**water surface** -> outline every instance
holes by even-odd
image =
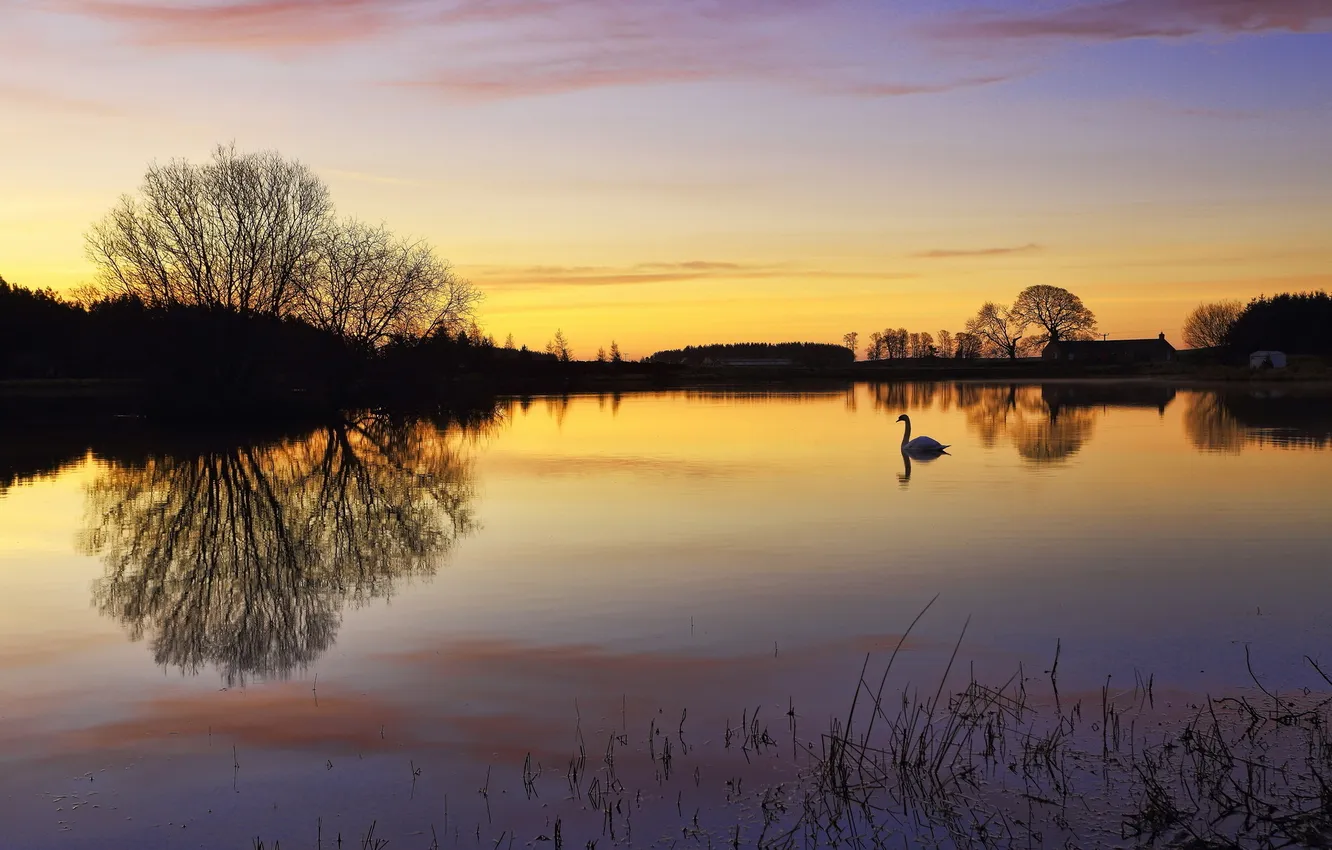
[[[597,769],[609,741],[619,736],[621,794],[644,811],[634,845],[680,837],[677,821],[722,812],[737,783],[789,779],[790,764],[747,760],[723,735],[757,712],[779,741],[814,739],[847,704],[866,653],[885,658],[919,610],[939,598],[904,646],[894,687],[934,687],[962,630],[959,671],[982,678],[1048,669],[1059,641],[1061,686],[1072,693],[1152,675],[1164,693],[1220,692],[1249,684],[1244,648],[1268,687],[1301,687],[1332,636],[1326,598],[1332,507],[1332,404],[1313,390],[1181,389],[1151,383],[945,384],[868,385],[813,392],[686,392],[513,400],[489,415],[404,421],[362,414],[315,430],[190,434],[68,427],[14,435],[0,452],[0,808],[6,847],[251,847],[257,835],[295,847],[375,828],[396,847],[534,841],[563,810],[572,847],[606,829],[584,796],[589,771],[570,802],[569,761],[582,748]],[[946,457],[911,461],[899,452],[903,411],[919,433],[952,445]],[[661,777],[657,735],[665,727],[681,744],[681,777]]]

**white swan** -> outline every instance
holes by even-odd
[[[911,422],[908,415],[902,413],[896,421],[905,422],[906,426],[901,446],[903,453],[934,454],[942,452],[949,447],[927,436],[921,436],[911,440]]]

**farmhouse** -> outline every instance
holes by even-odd
[[[1177,352],[1161,333],[1156,339],[1072,341],[1056,341],[1048,343],[1041,354],[1043,359],[1057,361],[1096,364],[1121,364],[1171,362],[1177,359]]]

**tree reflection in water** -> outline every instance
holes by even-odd
[[[98,610],[121,621],[135,640],[149,636],[156,663],[194,673],[214,664],[230,685],[252,677],[283,678],[311,663],[334,643],[343,607],[389,595],[401,578],[431,575],[459,540],[474,529],[471,443],[484,425],[439,424],[366,416],[311,432],[302,438],[200,452],[153,456],[137,464],[111,464],[88,488],[88,526],[82,542],[87,552],[102,555],[106,572],[93,588]]]
[[[948,410],[955,407],[963,412],[968,428],[985,448],[994,448],[1003,438],[1009,440],[1025,460],[1037,464],[1062,462],[1077,452],[1092,438],[1097,409],[1093,404],[1065,398],[1059,390],[1034,385],[961,383],[876,384],[871,389],[876,408],[895,415],[905,410]]]
[[[1332,446],[1332,399],[1322,387],[1301,388],[1265,387],[1258,389],[1200,391],[1191,393],[1184,417],[1185,430],[1191,443],[1201,451],[1238,454],[1247,446],[1293,449],[1322,449]]]

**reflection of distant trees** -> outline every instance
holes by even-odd
[[[473,490],[466,429],[367,417],[288,440],[185,454],[154,456],[138,464],[113,464],[89,487],[86,549],[103,557],[106,571],[93,590],[98,609],[120,620],[136,640],[150,634],[157,663],[192,671],[215,664],[231,683],[252,676],[281,677],[310,663],[333,644],[343,606],[389,595],[398,579],[431,573],[456,542],[473,529]]]
[[[1040,386],[1011,384],[945,383],[900,383],[873,385],[871,393],[876,409],[895,414],[903,411],[934,408],[945,411],[955,407],[963,412],[968,428],[985,448],[993,448],[1002,440],[1009,440],[1024,459],[1034,463],[1052,463],[1061,461],[1076,453],[1093,435],[1096,408],[1075,405],[1046,395]]]
[[[1200,450],[1236,454],[1240,452],[1245,441],[1245,429],[1221,403],[1219,395],[1210,391],[1189,394],[1184,414],[1184,425],[1187,436],[1194,447]]]
[[[1186,434],[1195,447],[1201,450],[1238,453],[1248,444],[1292,448],[1324,448],[1332,445],[1332,398],[1317,394],[1286,393],[1278,391],[1251,392],[1197,392],[1190,394],[1184,417]]]

